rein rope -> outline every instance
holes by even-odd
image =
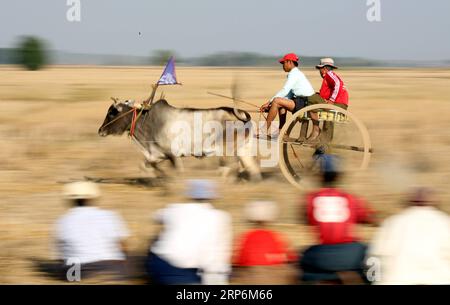
[[[133,107],[133,114],[132,123],[131,121],[129,136],[132,137],[134,136],[135,129],[137,121],[140,117],[144,109],[144,107],[142,107],[138,114],[137,112],[137,108],[135,107]]]
[[[261,121],[261,117],[265,117],[264,118],[267,122],[267,116],[264,115],[263,111],[259,111],[259,118],[258,122],[259,122]],[[257,136],[261,135],[260,134],[260,132],[259,123],[258,123],[257,128]]]
[[[134,136],[136,125],[137,121],[141,115],[144,109],[144,107],[142,107],[138,114],[137,111],[138,108],[134,107],[133,106],[130,110],[120,115],[103,126],[104,127],[108,126],[120,119],[133,112],[133,115],[132,120],[130,126],[129,136],[132,137]]]
[[[121,118],[135,110],[134,106],[132,109],[117,117],[109,122],[102,127],[104,127],[108,126],[113,123],[120,119]]]

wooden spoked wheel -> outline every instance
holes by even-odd
[[[321,152],[330,153],[339,156],[341,160],[341,164],[345,171],[367,169],[372,151],[371,143],[368,131],[362,122],[353,114],[347,110],[330,104],[316,104],[304,108],[295,113],[286,123],[280,132],[279,139],[279,166],[284,176],[291,184],[300,189],[305,187],[303,182],[306,177],[313,175],[317,172],[318,168],[314,158],[315,152]],[[312,121],[309,117],[309,112],[314,112],[318,113],[321,134],[316,141],[305,141],[305,137],[309,136],[312,130]]]

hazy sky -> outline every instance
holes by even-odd
[[[31,34],[45,38],[53,49],[76,52],[93,53],[148,55],[155,49],[173,49],[182,56],[202,55],[218,51],[247,51],[278,55],[292,51],[302,55],[354,56],[381,59],[419,59],[429,60],[450,59],[449,18],[450,0],[381,0],[381,22],[368,22],[366,18],[368,7],[365,0],[279,0],[275,1],[263,0],[131,0],[127,1],[111,0],[81,0],[81,22],[68,22],[66,18],[67,0],[0,0],[0,47],[11,47],[16,43],[19,36]]]

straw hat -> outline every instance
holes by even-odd
[[[322,68],[326,66],[329,66],[335,69],[338,69],[338,67],[334,65],[334,60],[331,58],[323,58],[320,60],[320,64],[315,66],[317,69]]]
[[[73,200],[80,199],[94,199],[100,197],[100,191],[97,185],[94,183],[86,181],[78,181],[80,182],[75,182],[67,184],[64,187],[63,194],[65,198]]]
[[[278,215],[278,207],[276,203],[272,201],[255,201],[248,203],[245,207],[245,214],[246,218],[250,221],[257,222],[270,222],[275,220]]]

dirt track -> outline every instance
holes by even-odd
[[[85,177],[124,178],[143,177],[138,167],[142,157],[127,138],[101,138],[96,134],[110,103],[109,96],[140,100],[147,97],[151,81],[157,80],[161,72],[161,67],[122,68],[60,67],[37,72],[28,72],[9,67],[1,67],[0,101],[2,108],[0,112],[0,194],[2,199],[0,209],[0,283],[58,283],[37,271],[33,264],[34,259],[46,260],[52,257],[52,231],[54,222],[68,208],[59,195],[63,182]],[[450,178],[450,122],[447,116],[450,109],[450,71],[442,69],[341,69],[340,73],[349,89],[351,101],[351,111],[363,121],[369,130],[375,151],[369,170],[348,175],[343,182],[347,189],[365,197],[383,218],[401,209],[404,192],[409,185],[427,185],[436,189],[441,208],[450,213],[450,193],[447,189]],[[182,179],[193,177],[219,178],[215,170],[216,159],[198,160],[189,158],[185,160],[186,172],[183,177],[172,176],[165,187],[146,187],[123,184],[101,184],[103,195],[98,205],[121,212],[132,233],[128,246],[135,257],[145,255],[149,240],[159,229],[149,220],[152,212],[170,202],[182,200]],[[227,100],[208,95],[207,90],[230,95],[229,89],[234,77],[240,80],[240,97],[256,104],[264,103],[284,82],[284,73],[277,69],[222,69],[178,68],[177,75],[183,86],[165,87],[166,98],[175,106],[210,107],[229,105]],[[243,183],[226,184],[220,181],[222,198],[215,205],[233,214],[235,235],[247,228],[240,210],[247,201],[258,199],[276,200],[281,205],[281,215],[274,227],[285,233],[294,247],[301,248],[314,242],[314,237],[307,226],[300,222],[298,205],[303,194],[289,185],[276,167],[269,178],[259,184]],[[319,88],[321,79],[315,70],[305,69],[315,88]],[[366,240],[372,235],[374,228],[361,226],[360,235]]]

